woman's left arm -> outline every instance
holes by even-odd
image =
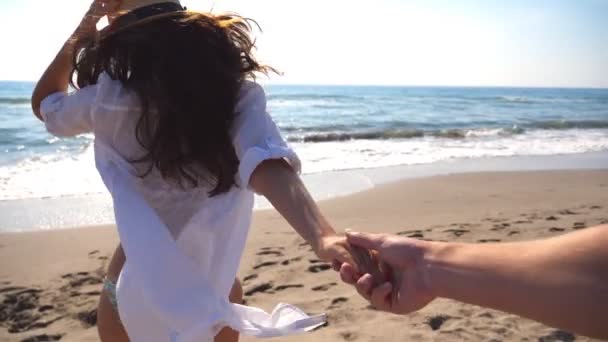
[[[298,175],[288,163],[281,159],[263,161],[255,170],[250,179],[251,188],[268,199],[274,207],[303,238],[310,244],[319,258],[329,262],[343,262],[350,259],[351,265],[356,265],[353,260],[349,246],[344,237],[338,236],[328,221],[321,212]]]
[[[48,96],[54,93],[61,92],[67,92],[69,83],[69,79],[72,68],[73,55],[74,51],[74,43],[82,36],[93,34],[96,30],[96,25],[102,17],[115,11],[121,1],[111,0],[94,0],[78,27],[63,46],[55,58],[47,68],[38,82],[32,95],[31,103],[34,114],[41,120],[43,120],[40,110],[41,102]]]

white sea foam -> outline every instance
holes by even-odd
[[[426,137],[398,140],[355,140],[335,142],[307,143],[296,143],[292,144],[303,161],[304,174],[338,170],[371,168],[400,165],[425,164],[457,158],[477,158],[507,156],[571,154],[598,151],[608,151],[608,129],[585,130],[571,129],[569,130],[538,130],[516,135],[501,136],[493,132],[476,132],[463,139]],[[95,169],[93,150],[90,146],[79,154],[71,155],[64,152],[27,159],[16,164],[0,167],[0,200],[73,196],[95,193],[103,193],[105,189]]]
[[[70,155],[62,153],[29,158],[16,164],[0,167],[0,200],[35,198],[58,197],[69,195],[80,195],[92,193],[101,193],[105,189],[95,169],[93,149],[90,147],[78,155]]]
[[[456,158],[476,158],[523,155],[548,155],[582,153],[608,150],[608,130],[601,129],[595,130],[581,130],[573,129],[560,131],[550,130],[540,130],[518,135],[513,135],[501,137],[490,131],[487,135],[477,133],[464,139],[460,139],[425,137],[421,138],[400,140],[356,140],[336,142],[326,142],[311,144],[297,142],[294,146],[302,159],[305,173],[321,172],[331,170],[337,170],[431,163]]]

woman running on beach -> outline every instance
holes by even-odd
[[[256,336],[278,336],[309,330],[324,323],[324,316],[310,317],[293,306],[282,305],[270,316],[258,309],[229,304],[228,298],[240,303],[239,283],[235,278],[251,220],[254,192],[265,196],[298,233],[310,244],[318,257],[328,262],[353,264],[347,243],[322,215],[298,176],[300,160],[284,141],[267,111],[264,90],[252,81],[256,73],[265,74],[273,70],[259,63],[254,56],[249,21],[236,15],[218,15],[188,11],[177,1],[131,0],[95,0],[87,14],[38,82],[32,97],[32,109],[52,134],[63,137],[92,132],[95,136],[95,154],[98,171],[113,197],[117,226],[122,240],[115,259],[124,251],[126,261],[117,283],[117,308],[129,338],[134,341],[211,341],[223,329],[216,341],[238,341],[238,332],[231,332],[225,327]],[[104,336],[103,327],[112,326],[107,312],[100,311],[99,321],[103,340],[118,341],[120,337],[109,332]],[[116,302],[113,297],[114,278],[106,279],[102,303]],[[96,23],[107,14],[111,24],[98,33]],[[68,94],[69,81],[77,91]]]

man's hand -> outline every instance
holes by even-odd
[[[429,281],[424,257],[428,249],[428,244],[422,241],[388,235],[348,232],[347,237],[350,244],[376,252],[380,262],[386,265],[391,271],[392,282],[384,282],[374,288],[374,278],[368,273],[359,278],[352,264],[344,263],[340,270],[341,277],[344,282],[355,285],[358,292],[372,304],[377,309],[398,314],[404,314],[419,310],[436,298]]]

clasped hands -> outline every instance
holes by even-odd
[[[370,302],[373,307],[379,310],[400,314],[407,314],[418,310],[424,307],[438,296],[432,285],[427,259],[431,250],[429,242],[384,234],[376,234],[352,232],[347,232],[347,239],[355,265],[348,263],[334,263],[334,269],[340,272],[341,279],[346,283],[355,286],[359,294]]]

